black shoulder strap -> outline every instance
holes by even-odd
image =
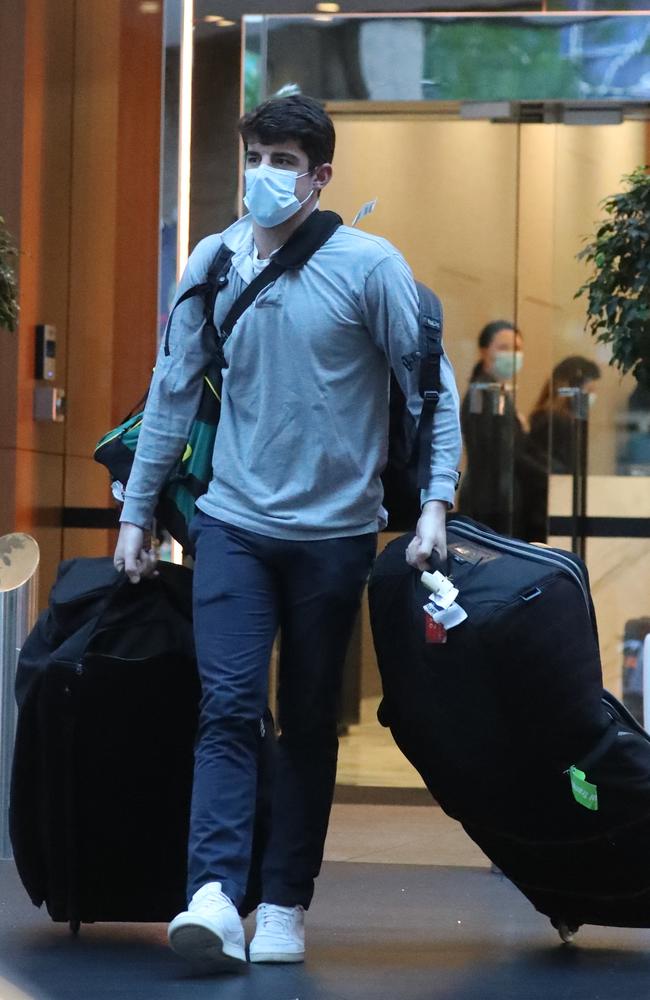
[[[342,223],[342,219],[334,212],[314,210],[295,231],[286,243],[281,247],[267,266],[247,287],[232,305],[221,326],[221,338],[223,343],[231,333],[237,320],[254,300],[262,289],[275,280],[285,271],[302,267],[311,257],[330,237]]]
[[[335,212],[314,210],[296,230],[267,266],[247,287],[232,305],[222,324],[220,340],[222,345],[230,334],[236,322],[265,286],[269,284],[285,271],[302,267],[343,222]],[[209,269],[204,282],[192,286],[183,293],[175,303],[166,328],[164,353],[169,356],[169,333],[173,312],[181,303],[194,296],[204,295],[204,315],[207,326],[213,326],[214,303],[219,292],[227,283],[233,251],[222,243]]]
[[[169,356],[169,334],[173,313],[178,306],[189,298],[196,296],[204,296],[204,314],[206,321],[210,326],[214,323],[212,318],[217,294],[228,283],[228,273],[233,252],[229,247],[222,243],[208,270],[205,281],[192,286],[183,293],[174,304],[166,326],[164,354]]]
[[[219,337],[214,324],[214,311],[216,299],[219,292],[228,282],[228,277],[233,251],[223,243],[209,269],[206,277],[207,289],[204,300],[204,314],[207,327],[213,328],[215,336]]]
[[[440,371],[443,352],[442,341],[442,309],[440,301],[433,291],[420,282],[416,282],[419,298],[420,353],[419,378],[419,392],[423,400],[416,441],[417,457],[417,484],[419,489],[425,489],[429,485],[434,414],[442,389]]]

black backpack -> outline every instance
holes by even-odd
[[[389,531],[413,530],[420,513],[420,490],[426,488],[429,482],[434,414],[442,391],[440,369],[443,352],[442,339],[443,318],[440,300],[430,288],[420,282],[416,282],[419,301],[419,345],[416,351],[402,358],[402,363],[409,371],[419,364],[419,391],[423,401],[419,424],[415,423],[407,407],[405,398],[395,374],[391,370],[389,406],[389,447],[387,464],[382,475],[384,490],[384,505],[390,513]]]

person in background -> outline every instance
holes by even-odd
[[[478,348],[479,358],[472,371],[469,381],[473,383],[486,381],[493,382],[512,382],[523,366],[523,338],[521,332],[512,322],[505,320],[494,320],[483,326],[478,338]]]
[[[481,329],[478,339],[479,358],[471,374],[468,389],[461,406],[461,421],[466,457],[466,470],[461,480],[458,505],[459,511],[503,533],[514,535],[525,540],[534,540],[539,528],[528,519],[528,495],[542,486],[542,470],[527,453],[525,421],[515,408],[514,385],[524,361],[522,333],[509,320],[494,320]]]
[[[566,358],[556,364],[550,377],[543,386],[529,417],[529,453],[544,461],[551,473],[568,474],[573,472],[572,430],[573,418],[573,402],[571,397],[561,393],[560,389],[577,388],[589,396],[589,406],[594,404],[596,397],[596,382],[601,376],[599,365],[587,358],[575,355]]]
[[[529,465],[543,470],[543,478],[534,490],[529,488],[527,494],[528,518],[535,540],[546,541],[548,534],[548,474],[572,474],[575,460],[574,449],[574,403],[571,396],[562,393],[561,389],[578,388],[588,395],[589,407],[596,401],[595,387],[600,375],[600,368],[594,362],[578,355],[565,358],[555,366],[550,377],[543,386],[529,417],[529,431],[526,442],[527,457]]]

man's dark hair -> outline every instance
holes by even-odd
[[[269,99],[241,118],[238,127],[245,146],[256,141],[268,146],[279,142],[296,141],[307,155],[310,170],[324,163],[330,163],[333,159],[335,144],[335,130],[331,119],[320,102],[304,95],[297,94]]]

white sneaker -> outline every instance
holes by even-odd
[[[221,882],[210,882],[203,886],[194,894],[187,910],[178,914],[169,925],[168,932],[169,944],[176,953],[189,960],[199,971],[226,971],[241,968],[246,961],[244,932],[242,922],[234,904],[221,890]]]
[[[302,906],[286,907],[262,902],[257,908],[256,921],[256,932],[250,944],[249,955],[251,962],[303,962],[305,953],[304,936],[304,910]]]

